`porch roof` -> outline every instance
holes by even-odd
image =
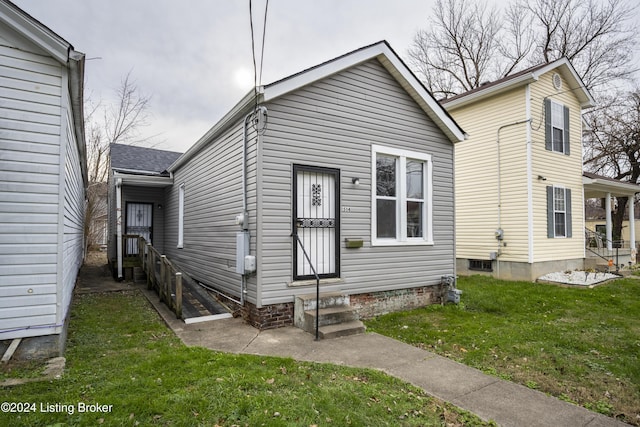
[[[110,148],[111,158],[111,168],[116,171],[132,175],[159,176],[169,176],[167,169],[182,153],[123,144],[111,144]]]
[[[607,177],[588,172],[583,172],[583,185],[585,198],[604,198],[608,192],[613,196],[624,197],[633,197],[635,194],[640,192],[640,185],[622,181]]]

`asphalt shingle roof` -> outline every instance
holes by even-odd
[[[111,168],[115,170],[148,175],[165,175],[168,167],[180,157],[182,153],[129,145],[121,144],[111,144],[110,148],[111,152]]]

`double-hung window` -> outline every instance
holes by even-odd
[[[571,197],[571,190],[563,187],[555,186],[547,186],[547,229],[549,238],[553,238],[572,237]]]
[[[431,179],[432,171],[431,156],[427,154],[384,147],[373,145],[372,153],[372,245],[432,244],[431,195]]]
[[[549,99],[545,99],[545,128],[546,142],[545,147],[547,150],[570,155],[569,126],[569,108]]]

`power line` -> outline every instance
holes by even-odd
[[[266,32],[267,16],[268,10],[269,0],[266,0],[264,17],[263,26],[262,45],[261,49],[260,66],[260,70],[258,82],[261,86],[262,84],[262,72],[264,60],[264,54],[265,40]]]

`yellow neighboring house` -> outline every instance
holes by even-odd
[[[442,102],[444,107],[467,133],[469,138],[455,145],[455,192],[457,272],[463,274],[485,272],[504,279],[533,280],[549,272],[584,268],[585,251],[582,152],[583,110],[594,106],[594,100],[568,60],[564,59],[537,66],[480,87]]]

